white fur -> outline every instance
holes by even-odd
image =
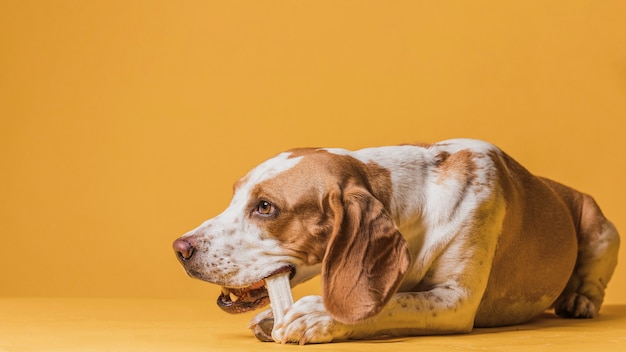
[[[248,209],[252,189],[257,184],[273,177],[295,166],[302,158],[289,158],[290,152],[281,154],[259,165],[247,174],[243,183],[236,189],[230,204],[221,214],[205,222],[182,237],[196,236],[209,244],[203,247],[204,254],[194,256],[201,259],[191,269],[199,273],[199,278],[208,280],[219,285],[234,288],[248,286],[290,263],[290,258],[275,239],[264,234],[259,227],[248,221],[246,215],[253,209]],[[204,272],[211,272],[211,278],[200,276]],[[249,264],[255,261],[255,265]]]

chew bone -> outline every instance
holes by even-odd
[[[271,306],[274,318],[274,327],[281,322],[284,316],[286,309],[294,303],[291,290],[290,281],[289,282],[290,272],[285,272],[274,275],[265,279],[266,283],[266,287],[268,291],[270,300],[270,306]]]

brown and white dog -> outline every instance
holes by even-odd
[[[224,287],[217,303],[226,311],[236,313],[256,309],[269,303],[263,279],[280,271],[292,271],[292,287],[321,273],[322,296],[306,296],[295,302],[280,325],[275,326],[271,338],[278,342],[315,343],[386,336],[464,333],[475,327],[491,327],[523,323],[552,307],[559,316],[571,318],[592,318],[597,315],[617,261],[619,237],[615,228],[604,216],[592,197],[555,182],[532,174],[493,144],[475,140],[457,139],[430,145],[401,145],[349,151],[341,149],[296,149],[283,153],[257,166],[235,184],[232,202],[226,210],[175,241],[173,246],[188,275]],[[260,326],[271,319],[271,309],[261,313],[250,323],[256,334],[270,338],[267,326]]]

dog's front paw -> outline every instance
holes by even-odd
[[[249,329],[253,330],[254,335],[258,339],[263,342],[270,342],[274,341],[271,335],[272,333],[274,322],[273,313],[271,308],[260,313],[253,318],[250,322],[248,326]]]
[[[348,338],[350,330],[348,326],[336,321],[326,312],[320,296],[306,296],[296,302],[287,310],[282,322],[275,326],[272,333],[272,337],[276,342],[283,343],[297,343],[301,344],[314,343],[325,343],[333,341],[344,340]]]

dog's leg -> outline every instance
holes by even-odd
[[[386,336],[428,335],[437,334],[466,333],[472,330],[475,316],[488,280],[495,245],[494,236],[485,235],[478,237],[467,236],[447,244],[446,251],[440,251],[438,258],[432,267],[437,269],[429,271],[414,292],[402,292],[395,294],[381,312],[372,317],[353,324],[347,324],[335,320],[327,313],[321,296],[307,296],[297,301],[287,310],[283,323],[277,326],[273,335],[277,342],[318,343],[351,339],[359,339]],[[498,227],[494,226],[494,234],[498,232]],[[486,240],[481,243],[480,239]]]
[[[597,315],[604,298],[606,286],[614,271],[616,265],[620,240],[616,228],[606,219],[593,199],[585,194],[582,209],[580,225],[578,233],[578,256],[574,270],[566,287],[554,304],[556,314],[562,317],[571,318],[592,318]]]
[[[285,318],[287,323],[279,325],[273,336],[278,337],[277,342],[314,343],[322,343],[352,339],[360,339],[389,336],[409,336],[466,333],[472,330],[477,305],[472,302],[468,304],[463,292],[454,288],[443,287],[424,292],[409,292],[396,294],[382,311],[374,317],[352,324],[346,324],[335,320],[329,315],[324,307],[321,296],[306,296],[295,302],[293,306],[287,310]]]

